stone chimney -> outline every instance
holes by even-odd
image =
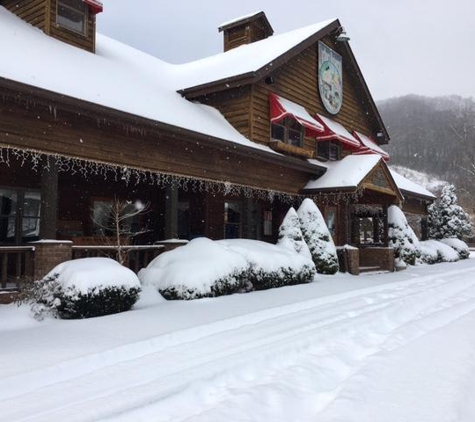
[[[219,32],[223,32],[224,38],[224,51],[227,51],[239,46],[262,40],[274,34],[274,32],[264,12],[260,11],[222,24],[219,28]]]

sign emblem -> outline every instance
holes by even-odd
[[[327,111],[335,116],[340,110],[342,105],[343,99],[342,63],[342,57],[323,43],[319,41],[318,46],[318,82],[320,95],[324,106]]]

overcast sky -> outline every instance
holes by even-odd
[[[475,97],[475,0],[296,0],[241,0],[237,2],[222,0],[177,0],[173,1],[153,0],[103,0],[105,12],[98,16],[98,31],[169,62],[182,63],[222,52],[222,34],[217,31],[219,24],[228,20],[260,10],[264,11],[277,34],[331,18],[339,18],[351,39],[350,44],[374,98],[378,100],[412,93],[431,96],[456,94],[466,97]]]

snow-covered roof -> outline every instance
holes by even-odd
[[[312,180],[305,186],[304,190],[308,190],[345,189],[357,188],[358,186],[373,168],[377,166],[382,159],[381,155],[371,154],[366,155],[350,155],[343,158],[342,160],[324,163],[327,168],[326,173],[316,180]]]
[[[181,97],[176,91],[177,84],[175,75],[177,67],[97,33],[96,44],[96,54],[89,53],[48,36],[38,29],[26,23],[0,6],[0,77],[15,81],[157,121],[276,154],[272,149],[248,140],[229,124],[215,108],[191,102]]]
[[[325,125],[326,129],[326,133],[317,137],[319,139],[332,138],[335,136],[343,142],[355,147],[359,147],[360,143],[344,126],[332,119],[324,116],[317,113],[317,118]]]
[[[285,117],[289,115],[293,116],[299,123],[318,132],[323,132],[324,128],[322,124],[315,120],[304,107],[287,99],[275,94],[270,94],[271,104],[271,122],[279,122]]]
[[[239,22],[242,21],[249,19],[255,16],[260,14],[264,14],[265,13],[261,10],[250,13],[243,16],[238,17],[220,24],[218,26],[220,29]]]
[[[377,153],[384,157],[385,159],[389,159],[389,154],[384,150],[375,142],[372,139],[365,135],[357,131],[355,131],[355,133],[358,138],[361,142],[363,146],[364,147],[368,148],[368,149]]]
[[[326,21],[301,28],[282,34],[272,36],[260,41],[240,46],[226,52],[188,63],[176,66],[175,70],[178,76],[177,81],[182,84],[176,89],[185,89],[231,78],[236,76],[255,72],[267,66],[272,67],[272,62],[313,35],[320,31],[337,20],[332,19]]]
[[[432,199],[436,199],[435,195],[433,195],[430,191],[406,178],[394,171],[394,170],[390,169],[390,172],[396,184],[400,190],[408,193],[412,193],[417,195],[421,195]]]

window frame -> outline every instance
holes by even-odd
[[[58,27],[65,30],[70,31],[77,35],[84,36],[82,37],[87,37],[88,32],[89,12],[89,7],[81,0],[77,0],[82,3],[83,9],[84,10],[83,14],[84,18],[82,31],[78,31],[78,30],[67,25],[61,22],[60,21],[60,7],[63,7],[69,10],[77,13],[81,13],[81,11],[70,6],[64,3],[64,0],[57,0],[56,5],[56,23]]]
[[[317,148],[317,157],[329,161],[337,161],[341,160],[342,156],[342,152],[343,148],[340,142],[333,140],[326,140],[324,141],[317,141],[316,150]],[[326,149],[323,155],[321,152],[324,146]],[[336,152],[336,156],[332,155],[332,150]]]
[[[276,141],[280,141],[286,144],[301,148],[303,148],[304,141],[305,137],[305,128],[296,120],[288,116],[280,121],[275,123],[271,122],[271,139]],[[299,138],[298,145],[294,142],[290,136],[292,132],[295,133],[298,131],[299,133]],[[283,138],[279,138],[274,136],[275,132],[275,128],[279,128],[283,129]]]
[[[13,207],[9,214],[2,213],[0,209],[0,219],[3,220],[13,219],[14,223],[13,230],[13,236],[10,238],[0,239],[0,245],[15,245],[37,240],[40,238],[41,211],[41,190],[37,189],[17,187],[5,186],[0,186],[0,191],[7,191],[12,193],[15,197],[15,202],[12,203]],[[36,214],[26,214],[25,200],[30,192],[36,195],[39,205]],[[30,223],[35,219],[34,229],[38,232],[31,236],[24,236],[23,232],[26,226],[27,219]]]

